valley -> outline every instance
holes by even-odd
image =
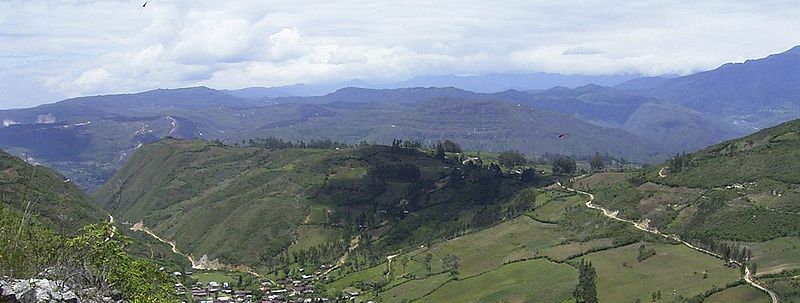
[[[39,274],[70,283],[69,278],[50,274],[53,267],[73,268],[92,241],[110,242],[115,258],[97,259],[83,274],[95,274],[97,268],[110,268],[132,282],[152,273],[150,288],[163,301],[315,302],[321,300],[363,302],[793,302],[800,299],[800,174],[800,120],[785,121],[795,117],[789,92],[753,109],[742,98],[721,114],[713,110],[721,98],[753,93],[736,88],[743,73],[757,78],[763,67],[800,62],[797,49],[702,73],[667,79],[644,78],[610,87],[596,85],[479,93],[451,87],[371,88],[344,87],[322,96],[299,96],[267,90],[218,90],[201,87],[75,98],[33,108],[0,111],[4,124],[0,131],[0,169],[2,254],[3,273],[33,277]],[[683,94],[708,81],[718,83],[717,96],[704,91],[700,100]],[[147,296],[130,284],[126,296]],[[70,252],[62,257],[51,252],[60,249]]]

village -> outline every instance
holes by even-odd
[[[232,283],[211,281],[206,283],[196,282],[187,286],[180,282],[193,275],[192,271],[178,272],[172,272],[177,281],[174,285],[175,294],[180,298],[186,298],[181,302],[210,303],[231,303],[235,302],[250,303],[254,302],[267,303],[301,303],[324,302],[355,302],[361,293],[354,291],[346,292],[334,298],[330,298],[316,291],[315,286],[317,282],[328,280],[327,272],[331,269],[332,265],[322,265],[317,272],[308,273],[302,268],[298,270],[296,276],[274,281],[269,279],[260,282],[257,291],[238,289]]]

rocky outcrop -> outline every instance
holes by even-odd
[[[21,280],[9,278],[3,278],[0,282],[0,302],[18,302],[22,303],[35,302],[58,302],[79,303],[80,299],[75,293],[62,283],[55,281],[43,279],[33,279]]]

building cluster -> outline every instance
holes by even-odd
[[[191,302],[210,303],[252,303],[256,302],[265,303],[307,303],[330,302],[347,302],[356,301],[360,294],[356,291],[345,292],[336,298],[329,298],[318,292],[315,285],[318,281],[328,281],[327,271],[333,265],[322,265],[318,271],[311,273],[299,268],[297,276],[275,281],[268,280],[261,283],[257,295],[250,291],[236,290],[226,282],[222,283],[211,281],[206,284],[199,282],[187,287],[181,283],[174,283],[175,293],[182,298],[191,297]],[[192,272],[174,272],[173,275],[177,278],[192,275]]]
[[[329,302],[329,299],[316,292],[315,287],[315,282],[328,278],[323,272],[326,268],[324,264],[320,269],[321,270],[314,273],[306,273],[304,269],[299,269],[299,276],[293,279],[287,278],[283,280],[262,282],[260,289],[264,295],[260,303],[294,302],[301,303],[324,302]]]

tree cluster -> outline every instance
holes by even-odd
[[[637,262],[641,262],[651,257],[656,255],[656,252],[654,248],[647,248],[645,244],[641,244],[639,247],[638,251]]]
[[[688,169],[691,168],[691,157],[685,153],[680,154],[676,154],[669,162],[669,171],[672,173],[679,173]]]
[[[4,207],[0,201],[0,244],[0,268],[4,275],[25,279],[35,277],[56,281],[74,291],[80,298],[100,298],[109,294],[114,290],[120,291],[126,301],[137,302],[171,302],[175,300],[169,275],[158,270],[158,266],[151,261],[130,256],[124,249],[132,240],[119,232],[109,223],[86,225],[75,237],[67,237],[54,233],[31,218]]]
[[[397,164],[391,163],[383,163],[382,162],[371,165],[368,171],[367,176],[372,179],[381,181],[391,179],[411,182],[415,182],[421,178],[421,171],[415,166],[410,164],[398,163]]]
[[[528,161],[525,156],[525,155],[517,151],[509,150],[510,151],[505,151],[501,153],[498,157],[498,161],[500,165],[507,168],[511,168],[528,163]]]
[[[442,259],[443,265],[443,269],[450,274],[451,277],[455,278],[457,277],[459,273],[459,269],[461,261],[459,257],[454,255],[447,255]]]
[[[602,171],[605,167],[605,162],[604,158],[598,153],[594,153],[596,154],[589,160],[589,163],[593,171]]]
[[[564,156],[560,156],[554,160],[552,164],[553,174],[556,175],[571,175],[575,173],[577,168],[577,164],[575,160],[569,157]]]
[[[453,141],[449,140],[445,140],[441,142],[441,144],[445,152],[452,153],[461,153],[462,151],[462,147],[457,143]]]
[[[292,252],[293,260],[297,263],[304,266],[312,266],[330,263],[343,254],[347,250],[348,244],[344,241],[339,241],[337,242],[330,242],[311,247],[307,249],[302,249]]]
[[[395,151],[403,149],[418,149],[423,147],[423,145],[421,141],[417,140],[405,139],[407,140],[399,139],[393,139],[391,147]]]
[[[249,146],[259,147],[278,150],[280,149],[299,148],[325,149],[348,148],[352,147],[348,144],[334,141],[330,139],[313,139],[308,142],[302,141],[303,140],[294,142],[274,137],[268,137],[264,138],[253,138],[248,141]]]
[[[577,303],[597,303],[596,279],[597,275],[595,270],[590,262],[585,262],[582,258],[578,266],[579,273],[579,281],[573,293]]]

